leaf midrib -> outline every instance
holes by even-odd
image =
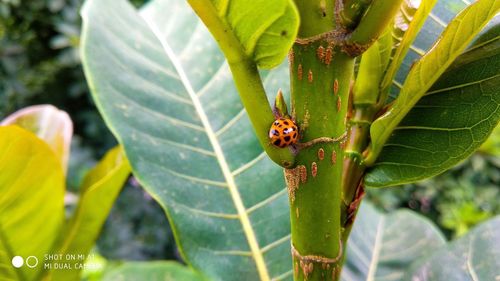
[[[191,85],[189,80],[180,63],[177,59],[174,52],[168,44],[163,38],[160,31],[150,22],[146,22],[160,42],[164,50],[180,76],[180,80],[186,89],[192,101],[196,111],[202,123],[216,156],[218,162],[228,186],[229,191],[234,204],[251,252],[261,281],[266,281],[270,280],[268,271],[254,231],[244,205],[233,176],[230,169],[215,133],[211,126],[207,115],[204,110],[199,98]]]

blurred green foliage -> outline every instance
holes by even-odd
[[[55,0],[33,1],[7,0],[0,2],[0,26],[3,31],[0,40],[0,116],[5,116],[20,108],[33,104],[49,103],[69,113],[75,125],[75,134],[82,136],[83,144],[96,148],[94,157],[97,158],[110,148],[115,145],[115,141],[104,125],[96,111],[89,96],[88,91],[80,63],[78,46],[81,20],[78,12],[83,0]]]
[[[367,190],[367,197],[378,206],[386,210],[390,210],[405,207],[418,211],[431,219],[439,225],[449,237],[460,236],[473,226],[500,212],[500,158],[476,153],[470,158],[454,168],[433,178],[414,184],[390,188]]]
[[[109,148],[113,147],[116,143],[97,111],[90,97],[81,66],[78,49],[81,23],[79,11],[84,0],[42,0],[38,1],[0,0],[0,119],[19,109],[30,105],[46,103],[51,104],[69,113],[74,123],[75,135],[72,142],[67,182],[69,190],[75,192],[85,174]],[[159,205],[135,184],[128,184],[122,191],[98,242],[98,251],[107,258],[140,260],[175,258],[175,244],[164,214]],[[146,0],[135,0],[134,4],[139,7]]]
[[[160,206],[156,203],[152,197],[141,188],[136,180],[132,177],[127,184],[112,209],[108,222],[104,228],[100,239],[97,244],[100,251],[106,258],[116,260],[138,260],[161,259],[179,259],[178,253],[176,252],[174,240],[164,213]]]

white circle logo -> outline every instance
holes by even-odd
[[[12,264],[15,268],[19,268],[23,266],[24,262],[23,258],[20,256],[16,256],[12,258]]]
[[[38,259],[34,256],[30,256],[26,258],[26,266],[30,267],[28,268],[33,268],[37,266],[38,264]],[[31,261],[33,262],[30,262]]]

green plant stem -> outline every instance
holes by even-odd
[[[305,38],[310,37],[324,33],[333,30],[335,19],[334,10],[334,1],[328,0],[295,0],[295,3],[300,13],[301,22],[298,36],[301,38]]]
[[[388,24],[391,23],[401,4],[402,0],[374,0],[360,21],[358,25],[348,38],[347,43],[351,45],[355,45],[359,48],[366,50],[384,31]]]
[[[349,29],[354,29],[357,25],[363,14],[369,6],[373,0],[342,0],[343,3],[342,6],[343,7],[339,14],[340,20],[343,26]]]
[[[275,147],[269,142],[268,133],[270,126],[275,119],[270,106],[259,74],[255,62],[245,54],[244,49],[232,31],[231,27],[217,16],[218,14],[210,0],[188,0],[188,2],[206,26],[210,26],[210,31],[216,40],[224,54],[229,64],[240,97],[255,131],[257,137],[261,145],[270,158],[279,165],[285,168],[293,167],[294,163],[294,156],[289,149],[283,149]]]
[[[251,61],[246,60],[236,63],[229,64],[242,102],[246,110],[258,138],[260,143],[270,158],[279,165],[286,168],[292,167],[295,161],[294,156],[290,150],[286,148],[284,149],[278,148],[272,145],[269,140],[268,133],[269,129],[275,118],[270,106],[259,74],[256,65]]]
[[[316,39],[305,42],[301,41],[295,44],[289,57],[290,61],[292,116],[298,124],[301,138],[296,159],[296,168],[285,170],[290,200],[293,263],[295,280],[338,280],[340,273],[340,264],[345,248],[341,243],[340,211],[343,157],[342,145],[345,140],[346,120],[350,82],[353,72],[354,59],[345,54],[329,37],[315,36],[335,29],[334,19],[323,21],[323,14],[315,14],[310,11],[321,11],[322,1],[296,1],[301,15],[302,25],[299,31],[299,38],[313,37]]]
[[[343,173],[342,194],[342,199],[341,212],[342,234],[341,239],[343,243],[347,243],[348,238],[353,225],[354,220],[362,198],[364,194],[364,188],[362,180],[366,167],[363,161],[363,152],[368,145],[369,128],[377,109],[375,105],[365,105],[357,106],[355,105],[353,109],[353,116],[349,123],[348,139],[345,150]]]

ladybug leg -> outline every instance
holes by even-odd
[[[295,145],[297,144],[293,144],[289,146],[291,150],[294,155],[297,155],[299,151],[299,148]]]

